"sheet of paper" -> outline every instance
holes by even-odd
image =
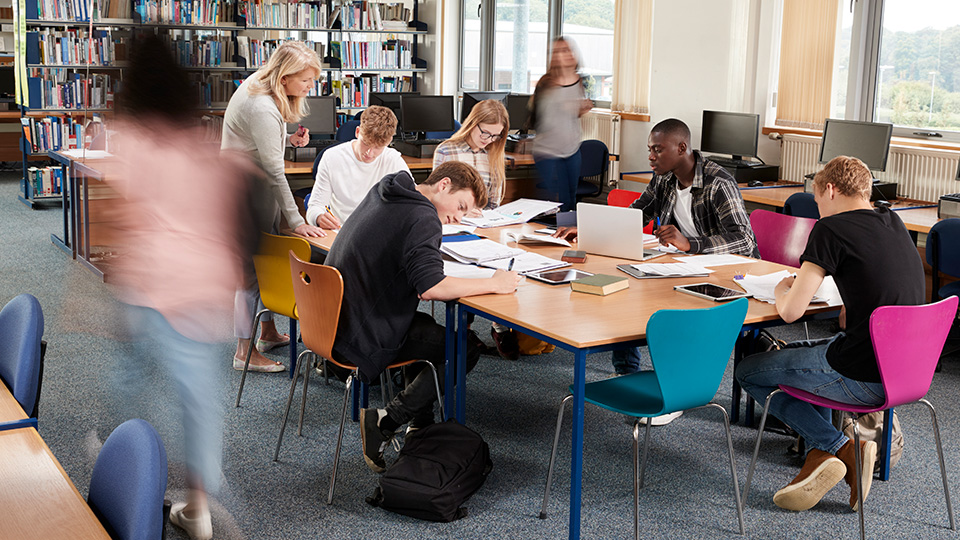
[[[556,202],[522,198],[492,210],[484,210],[481,217],[466,217],[461,221],[466,224],[482,228],[502,226],[524,223],[539,215],[557,210],[561,203]]]
[[[749,264],[759,261],[757,259],[731,254],[706,254],[704,255],[691,255],[686,257],[682,260],[704,267],[711,267],[729,265]]]
[[[518,243],[533,243],[552,244],[567,247],[571,247],[571,244],[566,240],[559,238],[555,238],[549,235],[525,233],[519,231],[507,231],[506,236],[514,241]]]
[[[776,286],[785,278],[795,274],[785,270],[774,273],[756,276],[748,274],[739,279],[733,281],[756,299],[775,305],[775,298],[774,291]],[[839,305],[841,301],[838,289],[832,276],[826,276],[812,299],[810,303],[827,303]]]
[[[554,259],[532,252],[523,252],[523,254],[513,258],[514,262],[512,270],[521,273],[526,273],[536,271],[540,271],[569,266],[571,265],[566,262]],[[509,266],[510,258],[506,259],[498,259],[480,264],[492,268],[506,270]]]
[[[477,227],[473,226],[460,224],[443,224],[442,227],[442,235],[450,235],[457,234],[463,232],[473,234]]]
[[[453,261],[444,261],[444,274],[447,276],[462,278],[490,278],[496,270],[482,267],[471,264],[466,264]]]
[[[666,276],[684,277],[691,276],[704,276],[714,271],[703,267],[683,261],[684,262],[664,263],[646,263],[631,265],[636,269],[647,274]]]
[[[458,242],[446,242],[441,245],[441,252],[446,253],[461,262],[476,264],[494,260],[515,257],[525,253],[525,250],[517,248],[512,248],[488,239],[480,239]]]
[[[75,159],[101,159],[113,157],[113,155],[106,151],[100,150],[69,149],[68,149],[59,151],[63,154]]]

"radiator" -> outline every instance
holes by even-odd
[[[606,182],[608,186],[616,186],[620,172],[619,160],[621,135],[621,117],[615,113],[594,110],[585,114],[580,118],[581,124],[582,140],[595,139],[604,142],[614,159],[608,168]]]
[[[955,179],[957,174],[959,157],[955,151],[922,148],[892,144],[885,171],[876,173],[879,180],[898,183],[898,196],[913,199],[928,201],[936,201],[941,195],[960,191],[960,185]],[[781,143],[781,156],[780,175],[782,179],[803,182],[805,174],[818,172],[822,167],[818,162],[821,138],[817,137],[783,133]]]

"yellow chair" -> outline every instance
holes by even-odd
[[[258,253],[253,257],[260,295],[264,308],[255,314],[250,335],[250,342],[246,356],[235,407],[239,407],[242,393],[253,349],[256,342],[258,323],[262,315],[268,311],[290,318],[290,376],[296,371],[297,351],[297,315],[289,262],[289,252],[293,251],[299,257],[304,260],[310,260],[311,250],[309,242],[302,238],[261,233],[261,237]]]

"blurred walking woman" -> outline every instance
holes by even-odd
[[[304,99],[321,74],[321,63],[315,51],[299,41],[287,41],[273,52],[267,63],[240,85],[231,99],[225,112],[221,149],[249,152],[265,171],[271,197],[269,203],[275,210],[266,214],[273,216],[273,223],[260,224],[262,230],[279,231],[281,215],[291,229],[303,236],[321,237],[327,235],[319,228],[307,224],[300,214],[284,173],[284,149],[287,137],[286,124],[298,122],[307,113]],[[254,273],[250,263],[244,285],[237,293],[235,305],[235,333],[239,339],[233,367],[241,370],[250,342],[250,323],[259,303],[259,292]],[[262,319],[260,337],[252,354],[250,370],[269,372],[283,371],[286,367],[265,357],[259,353],[289,343],[289,337],[278,332],[269,312]],[[293,146],[304,146],[309,140],[309,132],[302,128],[289,138]]]
[[[578,72],[579,60],[572,41],[564,37],[554,39],[548,71],[537,83],[533,103],[533,121],[536,131],[533,147],[534,160],[538,173],[553,193],[557,193],[563,210],[575,210],[576,191],[581,165],[579,150],[581,135],[579,117],[592,108],[592,102],[586,98],[582,82]]]
[[[505,166],[504,153],[507,131],[509,127],[509,118],[506,109],[501,102],[494,100],[483,100],[475,105],[459,130],[450,138],[439,145],[434,154],[433,164],[434,168],[447,161],[461,161],[472,165],[479,173],[487,188],[488,194],[487,209],[497,208],[504,195]]]

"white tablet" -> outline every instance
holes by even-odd
[[[710,283],[696,283],[698,284],[680,285],[674,287],[675,290],[710,300],[718,302],[750,297],[746,292],[725,287]]]
[[[523,274],[526,276],[546,283],[555,284],[564,284],[584,277],[588,277],[594,274],[580,270],[568,268],[548,270],[540,272],[532,272]]]

